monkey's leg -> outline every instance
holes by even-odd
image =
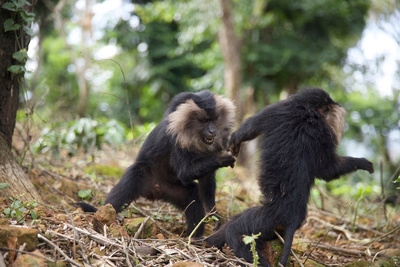
[[[243,240],[243,235],[251,236],[251,234],[258,234],[260,231],[262,240],[270,240],[274,238],[273,229],[270,231],[263,231],[263,227],[258,224],[265,223],[264,218],[256,218],[249,215],[255,215],[250,213],[246,213],[228,226],[226,230],[226,240],[229,247],[233,249],[235,256],[243,258],[250,263],[254,262],[252,253],[250,249],[250,245],[246,245]],[[268,262],[263,255],[261,250],[262,242],[256,240],[256,251],[259,257],[259,261],[262,266],[270,266]]]
[[[221,249],[226,242],[226,229],[230,224],[236,220],[241,216],[242,216],[242,213],[238,213],[240,214],[237,214],[232,217],[225,223],[214,233],[205,240],[209,245],[214,246],[220,249]]]
[[[184,210],[186,219],[187,227],[187,235],[189,236],[194,229],[200,221],[204,218],[205,214],[202,202],[199,195],[198,185],[193,182],[189,184],[184,186],[181,184],[176,184],[166,183],[160,184],[161,189],[163,193],[163,199],[171,203],[181,210]],[[201,224],[193,236],[198,237],[203,236],[204,228],[204,224]]]
[[[290,254],[291,248],[293,242],[293,238],[296,230],[294,227],[288,226],[290,227],[285,227],[284,236],[284,247],[280,263],[282,266],[286,266],[287,261]]]
[[[212,173],[198,180],[199,194],[200,197],[204,204],[204,206],[206,213],[210,213],[214,212],[213,216],[217,216],[218,220],[215,225],[215,230],[219,228],[222,222],[221,221],[222,218],[216,209],[215,198],[216,186],[215,173]]]
[[[120,180],[112,189],[106,199],[104,204],[110,203],[114,207],[117,212],[119,212],[124,204],[130,204],[134,200],[135,200],[140,196],[143,189],[143,178],[144,174],[142,170],[134,165],[131,165],[125,172]]]

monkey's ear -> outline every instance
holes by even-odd
[[[329,113],[331,109],[329,105],[324,105],[319,108],[318,109],[318,110],[321,114],[325,116]]]

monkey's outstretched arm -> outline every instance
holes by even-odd
[[[181,151],[172,151],[171,156],[170,163],[177,172],[178,179],[185,185],[195,180],[197,180],[215,172],[218,168],[230,166],[234,165],[235,159],[232,153],[226,152],[222,152],[217,155],[195,155],[195,153],[179,150]]]
[[[372,163],[365,158],[343,157],[336,155],[336,160],[335,158],[333,165],[332,163],[328,163],[326,168],[321,168],[321,173],[316,176],[326,181],[330,181],[338,178],[343,175],[353,172],[357,170],[365,170],[370,173],[374,173],[374,168]]]
[[[255,115],[247,119],[231,136],[229,143],[229,150],[236,156],[238,155],[240,148],[242,142],[248,141],[253,139],[260,135],[264,131],[263,127],[267,122],[264,121],[268,120],[268,108],[267,108]]]

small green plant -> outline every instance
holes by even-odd
[[[90,189],[83,189],[78,191],[78,196],[84,200],[89,200],[91,198],[92,194],[92,190]]]
[[[243,241],[246,245],[250,244],[251,245],[250,250],[252,252],[253,258],[253,266],[258,266],[259,264],[259,258],[258,254],[256,250],[256,240],[261,234],[261,232],[257,234],[251,234],[253,235],[249,236],[244,235]]]
[[[51,128],[47,127],[42,130],[41,136],[33,146],[35,152],[42,154],[51,151],[56,157],[61,149],[65,149],[69,152],[69,156],[73,156],[81,149],[87,152],[94,148],[100,149],[103,144],[117,145],[123,143],[126,139],[128,130],[122,123],[112,119],[102,118],[90,119],[92,118],[80,118],[80,119],[64,123],[57,123]]]
[[[37,207],[37,203],[36,200],[35,200],[31,202],[26,202],[19,199],[23,196],[21,194],[20,196],[15,198],[11,197],[9,198],[12,202],[9,208],[4,209],[4,213],[7,219],[8,218],[13,218],[17,220],[17,223],[23,223],[25,220],[26,216],[31,215],[31,216],[33,220],[32,224],[33,223],[37,221],[37,216],[33,210],[33,209]]]
[[[9,188],[9,184],[7,183],[0,183],[0,189],[5,189]]]
[[[215,211],[212,212],[210,212],[207,214],[205,216],[196,226],[193,230],[188,237],[188,242],[189,246],[191,244],[191,240],[194,234],[200,226],[203,223],[207,223],[211,221],[209,220],[218,221],[220,220],[214,215],[215,213]]]

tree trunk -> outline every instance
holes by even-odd
[[[237,108],[237,121],[241,123],[246,112],[242,103],[240,91],[242,84],[242,74],[241,51],[242,44],[240,39],[237,36],[235,32],[232,13],[233,9],[231,0],[220,0],[220,4],[222,12],[222,23],[219,35],[219,40],[224,60],[224,67],[225,75],[224,80],[226,89],[228,93],[228,97],[233,100]],[[244,166],[252,176],[253,175],[254,165],[250,159],[252,154],[251,148],[248,143],[243,143],[237,161],[237,165]]]
[[[232,4],[231,0],[220,0],[220,4],[222,12],[222,23],[221,28],[219,34],[219,40],[224,60],[225,66],[224,70],[225,74],[224,81],[225,79],[225,86],[228,93],[228,97],[233,100],[237,108],[238,121],[242,120],[243,113],[241,109],[241,104],[240,89],[242,82],[241,50],[241,42],[235,33],[232,14]]]
[[[33,200],[41,201],[41,198],[31,182],[15,159],[5,140],[4,136],[0,132],[0,182],[9,184],[9,187],[6,189],[0,189],[0,196],[2,197],[15,196],[24,195],[18,199],[21,199],[26,201]]]
[[[17,51],[17,46],[14,32],[12,31],[4,32],[3,24],[6,20],[11,17],[10,12],[4,9],[1,9],[0,16],[0,91],[0,132],[3,133],[8,149],[11,149],[11,142],[16,120],[16,113],[18,108],[19,94],[19,83],[20,75],[14,75],[7,70],[10,66],[18,63],[12,57],[13,53]]]
[[[17,24],[23,25],[20,15],[6,9],[2,8],[0,14],[0,54],[1,58],[0,63],[0,183],[9,183],[9,189],[0,190],[0,196],[8,196],[26,194],[21,199],[30,200],[35,199],[40,200],[40,197],[31,182],[14,159],[11,149],[12,137],[16,120],[16,114],[19,102],[19,92],[20,82],[23,78],[23,74],[14,74],[7,70],[12,65],[17,65],[22,64],[13,58],[13,54],[23,48],[27,49],[30,39],[28,35],[24,33],[23,28],[18,29],[5,32],[4,27],[4,22],[8,19],[13,18]],[[31,6],[24,6],[30,12],[32,11],[36,1],[30,0]]]

